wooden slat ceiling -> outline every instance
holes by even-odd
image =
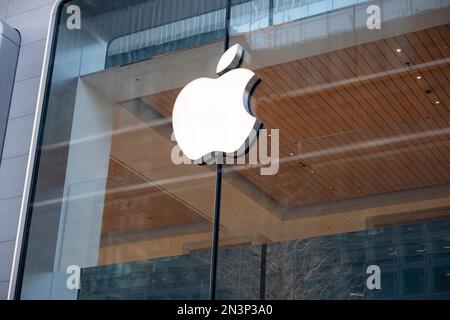
[[[340,50],[255,70],[262,82],[255,91],[252,100],[252,110],[267,128],[280,128],[280,156],[284,158],[277,176],[261,176],[258,168],[240,171],[243,176],[286,208],[422,187],[450,183],[450,65],[450,24],[432,28]],[[176,89],[141,98],[166,117],[170,118],[174,102],[180,89]]]
[[[104,204],[104,211],[102,229],[102,236],[105,237],[118,234],[156,230],[161,231],[161,229],[179,226],[184,228],[201,223],[209,223],[205,218],[200,215],[192,208],[191,208],[153,184],[114,158],[110,158],[109,174],[107,184],[107,192]],[[147,183],[149,187],[141,187]]]

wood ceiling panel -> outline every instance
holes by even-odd
[[[239,172],[246,178],[285,207],[299,206],[441,184],[450,183],[450,116],[450,53],[449,46],[450,32],[449,25],[445,25],[284,63],[262,68],[255,71],[263,81],[255,91],[252,100],[252,110],[266,127],[280,129],[280,154],[282,161],[278,176],[261,176],[258,168],[249,168]],[[166,117],[170,117],[179,88],[142,99]]]
[[[209,223],[206,219],[199,214],[193,209],[169,194],[117,160],[111,157],[107,185],[107,192],[104,204],[104,211],[102,229],[102,236],[105,237],[113,235],[143,231],[160,231],[166,228],[180,227],[187,228],[191,225],[197,225],[201,223]]]

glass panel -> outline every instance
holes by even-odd
[[[123,21],[145,20],[147,25],[141,25],[133,30],[127,30],[126,34],[114,37],[108,44],[106,63],[107,67],[122,65],[165,53],[223,39],[225,32],[225,14],[224,1],[205,1],[197,0],[193,1],[174,0],[170,1],[156,1],[152,3],[148,1],[138,5],[130,11],[121,10],[117,15]],[[153,19],[147,19],[150,15]]]
[[[225,24],[223,14],[210,14],[205,20],[205,12],[223,12],[226,1],[190,1],[189,10],[184,10],[179,1],[97,1],[68,1],[60,11],[53,65],[44,112],[45,116],[32,202],[30,208],[30,223],[21,293],[21,299],[204,299],[208,297],[211,229],[214,194],[214,172],[212,168],[188,165],[175,165],[171,158],[176,144],[172,141],[171,116],[172,100],[187,83],[200,76],[214,76],[217,61],[223,52],[223,30],[214,37],[197,37],[197,32],[216,26],[218,31]],[[72,4],[79,5],[82,13],[81,30],[67,30],[65,7]],[[166,37],[154,43],[142,42],[139,32],[153,32],[165,28]],[[172,21],[191,21],[196,27],[192,30],[189,23],[174,24],[172,29],[165,27]],[[193,36],[198,38],[187,43],[183,40]],[[119,68],[104,68],[109,66],[127,64]],[[134,54],[137,49],[144,49],[145,53]],[[175,44],[167,47],[165,40]],[[109,56],[105,61],[109,42]],[[80,270],[81,280],[76,276]]]
[[[293,21],[339,9],[366,1],[367,0],[336,0],[332,1],[328,0],[251,0],[253,1],[232,0],[230,34],[233,35],[253,31],[259,29],[266,28],[271,25],[277,25]]]
[[[225,166],[221,224],[222,228],[219,262],[218,297],[226,299],[389,299],[450,298],[447,282],[449,260],[450,185],[449,140],[450,135],[448,41],[450,17],[448,4],[430,1],[424,9],[414,1],[373,1],[382,7],[382,31],[369,30],[366,25],[368,5],[357,1],[273,1],[254,0],[244,5],[252,10],[234,10],[230,27],[232,44],[240,43],[246,51],[243,66],[254,71],[262,80],[253,93],[251,109],[267,130],[249,153],[260,154],[256,165],[248,155],[245,165],[229,165]],[[367,284],[371,265],[380,269],[380,290]],[[271,174],[264,173],[271,165],[274,169]]]

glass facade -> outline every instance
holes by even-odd
[[[251,147],[260,149],[257,165],[249,162],[252,152],[241,164],[224,165],[216,297],[223,299],[450,299],[450,1],[383,0],[377,1],[349,0],[76,0],[64,2],[59,9],[27,219],[17,293],[21,299],[208,299],[215,179],[215,167],[174,161],[179,152],[172,135],[172,108],[181,89],[193,80],[202,77],[216,78],[215,69],[227,43],[238,43],[246,50],[242,66],[254,71],[261,80],[251,97],[251,111],[263,124],[268,134],[260,134],[260,141],[269,141],[275,174],[263,175],[262,143]],[[77,4],[81,10],[81,30],[68,30],[66,7]],[[375,13],[367,8],[374,5],[380,9],[381,29],[372,28],[369,22]],[[378,268],[381,286],[373,289],[368,282],[373,267]],[[81,269],[80,285],[71,286],[73,270]]]

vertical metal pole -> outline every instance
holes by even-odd
[[[213,234],[212,245],[211,260],[210,279],[209,300],[215,300],[216,294],[216,281],[217,271],[218,249],[219,241],[220,219],[221,191],[222,183],[222,164],[217,164],[216,173],[215,205],[214,212]]]
[[[216,300],[216,291],[217,269],[218,252],[219,244],[220,218],[221,197],[222,181],[222,175],[223,163],[217,163],[216,166],[216,175],[215,196],[214,209],[213,232],[212,240],[211,259],[210,273],[209,294],[209,300]],[[231,12],[231,0],[227,0],[226,5],[225,37],[224,42],[224,53],[229,47],[229,32]],[[217,157],[217,162],[223,161],[223,154],[220,154],[218,158]]]
[[[225,26],[224,53],[229,47],[229,31],[230,27],[231,11],[231,0],[227,0],[226,5],[226,9]]]

